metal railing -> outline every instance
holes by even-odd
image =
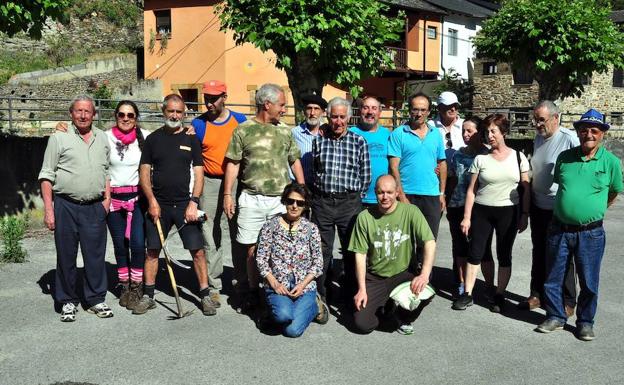
[[[72,99],[60,98],[42,98],[7,96],[0,96],[0,133],[30,136],[41,136],[50,135],[58,121],[69,121],[68,109]],[[512,107],[506,107],[481,111],[461,110],[461,116],[478,115],[482,117],[495,112],[506,114],[510,120],[512,134],[522,136],[533,136],[533,129],[530,123],[532,111],[526,108]],[[158,100],[134,100],[140,111],[139,123],[143,127],[150,130],[156,129],[162,125],[163,119],[160,108],[162,101]],[[113,125],[114,121],[114,110],[117,100],[97,99],[95,101],[98,112],[95,119],[96,125],[105,129]],[[406,122],[409,116],[408,111],[404,109],[384,108],[381,113],[380,124],[392,129]],[[611,135],[624,136],[624,112],[609,112],[606,119],[612,126]],[[228,103],[228,107],[251,118],[255,113],[255,105]],[[203,106],[199,103],[187,102],[187,122],[201,114]],[[572,127],[572,122],[580,118],[580,113],[566,113],[561,113],[561,125],[567,127]],[[282,120],[285,124],[297,125],[293,106],[288,106],[288,111]],[[359,110],[355,108],[350,123],[356,125],[359,120]],[[435,117],[435,111],[431,111],[430,117]]]

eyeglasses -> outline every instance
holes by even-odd
[[[118,111],[116,116],[121,119],[125,119],[126,117],[129,119],[134,119],[136,118],[136,114],[131,112],[129,113],[119,112]]]
[[[298,207],[305,207],[306,205],[306,204],[305,200],[301,200],[290,198],[286,198],[285,201],[286,205],[293,205],[296,203]]]
[[[547,119],[540,118],[540,119],[533,118],[531,119],[531,123],[533,126],[537,126],[540,125],[545,124],[552,119],[552,116]]]
[[[451,133],[449,132],[447,132],[445,136],[446,141],[447,140],[446,144],[447,148],[452,148],[453,146],[452,140],[451,137]]]

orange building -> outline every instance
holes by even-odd
[[[202,83],[210,79],[220,79],[228,85],[228,105],[253,104],[255,90],[265,82],[277,83],[288,89],[288,82],[285,72],[276,68],[274,54],[262,52],[250,44],[236,46],[231,33],[220,31],[220,21],[214,10],[218,0],[191,0],[182,2],[170,0],[144,0],[144,51],[143,70],[146,79],[161,79],[163,95],[173,92],[179,92],[187,102],[196,102],[203,106]],[[402,2],[385,1],[392,4],[393,10],[402,9],[406,11],[406,29],[404,38],[397,47],[390,48],[394,55],[396,69],[384,71],[380,77],[368,79],[362,82],[365,93],[380,96],[383,102],[389,105],[403,99],[398,91],[406,80],[436,78],[440,64],[440,40],[439,33],[441,26],[440,15],[433,6],[423,10],[421,6],[406,7]],[[350,97],[346,92],[327,84],[322,95],[327,99],[336,96]],[[293,105],[292,97],[288,91],[287,103]],[[233,108],[242,112],[252,113],[240,108]]]

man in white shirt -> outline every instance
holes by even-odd
[[[525,301],[518,303],[521,309],[530,310],[540,307],[543,300],[546,264],[545,260],[547,231],[552,218],[555,198],[559,186],[553,182],[554,163],[561,152],[579,145],[579,140],[575,132],[559,126],[560,113],[558,107],[551,101],[545,100],[538,103],[534,109],[532,123],[536,130],[536,136],[534,142],[534,150],[531,162],[533,176],[531,185],[532,195],[530,213],[530,221],[532,245],[532,267],[531,272],[530,295]],[[566,314],[573,315],[576,304],[576,291],[573,260],[570,260],[567,270],[563,289]]]

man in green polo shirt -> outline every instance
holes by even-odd
[[[554,182],[559,184],[553,215],[553,221],[549,230],[547,245],[546,270],[547,277],[544,286],[546,320],[535,329],[543,334],[562,329],[567,320],[562,292],[562,287],[566,268],[569,258],[574,258],[581,289],[577,303],[576,336],[583,341],[594,340],[593,324],[597,306],[600,267],[605,245],[605,233],[602,222],[607,208],[613,203],[617,195],[623,189],[621,164],[619,159],[602,146],[602,141],[609,126],[604,120],[604,115],[591,108],[574,125],[581,145],[562,152],[557,159],[554,172]]]
[[[402,282],[411,281],[411,290],[416,294],[420,293],[428,283],[434,260],[436,242],[425,218],[417,206],[396,201],[398,194],[397,183],[391,175],[383,175],[378,178],[375,188],[378,204],[360,213],[357,218],[348,249],[356,254],[356,275],[358,291],[354,298],[356,310],[354,314],[355,327],[361,332],[370,333],[380,324],[375,312],[388,301],[391,291]],[[423,247],[423,264],[419,275],[415,275],[411,268],[416,265],[412,260],[415,256],[416,245]],[[409,317],[402,317],[398,331],[404,334],[413,334],[413,329]]]
[[[44,221],[48,229],[54,232],[57,260],[55,276],[55,299],[61,306],[61,322],[75,322],[80,296],[77,291],[76,284],[78,273],[76,262],[79,244],[83,256],[84,270],[83,279],[84,297],[88,311],[102,318],[112,317],[113,313],[104,301],[107,290],[107,279],[105,261],[106,238],[106,218],[110,203],[110,189],[108,179],[109,156],[110,150],[105,134],[93,125],[95,107],[92,99],[87,96],[81,96],[74,99],[69,110],[72,123],[66,132],[56,132],[49,138],[39,178],[44,205]]]

